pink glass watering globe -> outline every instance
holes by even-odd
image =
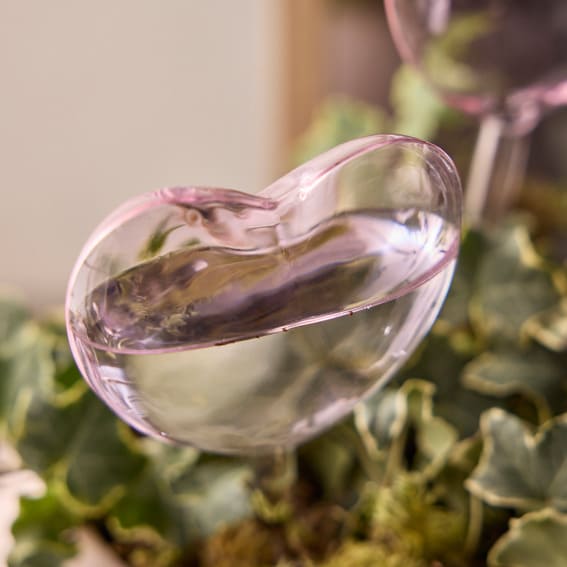
[[[479,115],[494,114],[501,115],[511,128],[519,133],[532,129],[546,109],[567,103],[567,3],[563,0],[385,0],[389,23],[398,48],[404,59],[416,65],[450,104],[466,112]]]
[[[554,108],[567,104],[567,2],[563,0],[385,0],[386,12],[395,42],[403,58],[417,67],[449,105],[482,118],[481,129],[467,184],[465,208],[470,221],[477,222],[487,213],[494,217],[503,212],[514,198],[522,183],[527,162],[528,136],[544,114]]]
[[[75,359],[91,388],[127,423],[146,434],[216,452],[234,454],[268,453],[278,448],[291,448],[322,431],[350,412],[357,402],[383,385],[406,360],[433,323],[449,287],[459,246],[461,198],[459,181],[451,160],[437,147],[414,139],[395,136],[375,136],[348,142],[297,168],[255,196],[232,190],[194,187],[164,189],[130,200],[101,223],[83,248],[70,279],[66,309],[68,332]]]

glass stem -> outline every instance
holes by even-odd
[[[501,217],[515,200],[523,182],[525,174],[529,144],[529,136],[510,135],[506,133],[506,123],[500,116],[488,115],[482,121],[470,169],[465,196],[465,216],[469,226],[477,226],[485,221],[494,221]]]

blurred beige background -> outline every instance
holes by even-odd
[[[169,0],[165,3],[147,0],[50,0],[46,2],[21,2],[0,0],[0,240],[2,247],[0,281],[22,290],[34,305],[63,302],[67,277],[81,246],[95,225],[114,207],[131,196],[167,185],[198,184],[223,186],[255,191],[269,182],[280,168],[282,137],[282,96],[278,84],[282,72],[281,9],[286,0]]]
[[[0,286],[8,285],[24,293],[26,301],[33,306],[59,305],[63,302],[68,275],[84,241],[106,214],[131,196],[169,185],[213,185],[256,192],[289,168],[290,148],[309,123],[314,110],[327,94],[348,94],[371,103],[383,102],[397,60],[384,21],[381,3],[367,0],[170,0],[161,3],[154,0],[50,0],[46,2],[0,1],[0,240],[2,247]]]

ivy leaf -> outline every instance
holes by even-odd
[[[491,550],[488,557],[488,566],[494,567],[560,567],[567,565],[567,516],[559,513],[555,510],[548,508],[539,511],[526,514],[518,519],[512,519],[510,530],[500,538]]]
[[[160,252],[164,246],[170,234],[184,225],[180,225],[168,226],[171,218],[167,217],[162,220],[151,234],[143,248],[139,254],[139,260],[146,260],[152,258]]]
[[[132,450],[131,443],[126,443],[123,438],[132,434],[125,425],[117,420],[114,416],[90,391],[85,397],[85,411],[78,428],[69,445],[62,463],[65,469],[64,476],[69,493],[77,503],[89,507],[98,507],[105,504],[106,500],[113,500],[116,494],[122,493],[144,468],[146,460],[143,455]]]
[[[363,437],[370,435],[374,441],[377,449],[385,450],[389,448],[393,441],[399,438],[404,428],[407,417],[407,405],[404,393],[394,389],[387,388],[379,391],[370,398],[357,406],[355,423],[359,432]]]
[[[72,557],[76,552],[75,546],[70,538],[69,530],[77,525],[78,520],[72,516],[53,491],[48,491],[45,495],[38,499],[23,498],[20,502],[20,515],[11,528],[16,541],[9,558],[9,567],[55,567],[61,565],[65,559]]]
[[[74,361],[68,341],[63,313],[57,311],[45,319],[40,321],[40,330],[43,338],[50,344],[54,370],[53,380],[54,402],[57,406],[62,406],[77,400],[88,388]]]
[[[514,394],[522,394],[533,400],[540,409],[540,413],[549,416],[548,401],[554,409],[560,408],[565,409],[564,399],[567,393],[565,386],[566,370],[565,361],[542,349],[532,347],[527,350],[504,350],[482,354],[466,366],[463,375],[463,381],[465,385],[481,393],[502,397]]]
[[[432,139],[438,131],[442,118],[451,111],[447,107],[423,78],[419,72],[409,65],[402,65],[393,77],[390,100],[395,113],[395,122],[391,131],[423,139]]]
[[[293,161],[299,164],[337,145],[355,138],[387,131],[387,118],[384,113],[373,106],[344,97],[332,97],[322,104],[308,129],[300,139],[293,156]]]
[[[157,475],[170,485],[174,484],[178,480],[182,477],[187,476],[198,461],[200,453],[197,449],[190,447],[184,447],[167,444],[149,437],[146,437],[139,440],[137,445],[150,460]]]
[[[433,399],[435,387],[432,383],[421,380],[411,379],[405,382],[399,390],[388,389],[379,393],[358,408],[356,416],[356,426],[363,438],[370,437],[375,443],[365,442],[378,457],[384,451],[388,451],[388,466],[392,467],[393,459],[400,459],[405,451],[404,447],[407,441],[407,434],[411,433],[411,442],[415,444],[414,453],[410,467],[421,472],[427,476],[434,476],[445,463],[458,437],[456,429],[443,419],[433,414]]]
[[[141,454],[134,451],[125,441],[125,437],[130,433],[92,393],[88,392],[75,403],[59,409],[39,396],[33,397],[27,409],[21,434],[17,439],[16,447],[27,466],[45,476],[58,478],[65,492],[71,498],[69,505],[86,510],[107,506],[121,495],[127,485],[143,470],[146,460]]]
[[[532,338],[547,348],[556,352],[567,351],[567,299],[563,299],[559,304],[546,311],[537,314],[530,318],[525,322],[522,330],[528,336]]]
[[[442,310],[436,323],[437,328],[441,327],[447,331],[467,327],[469,322],[469,304],[473,295],[476,278],[481,260],[487,249],[487,243],[482,233],[470,229],[464,236],[461,243],[457,266],[450,289]]]
[[[15,298],[9,295],[2,294],[0,297],[0,356],[5,357],[12,353],[17,346],[20,335],[26,324],[30,319],[29,311]]]
[[[117,521],[117,526],[120,531],[138,530],[143,531],[152,531],[156,534],[169,535],[174,527],[173,518],[174,514],[168,509],[173,497],[168,491],[168,487],[156,473],[152,466],[148,464],[143,472],[128,486],[128,490],[125,495],[112,509],[111,518]]]
[[[109,515],[109,527],[120,542],[142,542],[162,557],[173,552],[172,543],[184,548],[187,543],[187,528],[180,500],[172,491],[171,486],[184,475],[188,477],[198,458],[199,454],[196,449],[176,447],[144,437],[138,444],[149,459],[143,471],[128,485],[125,494],[112,509]],[[159,558],[154,555],[152,564],[157,564]]]
[[[222,526],[235,523],[251,516],[252,512],[249,487],[253,477],[253,472],[249,465],[234,460],[215,459],[203,461],[176,480],[172,486],[174,492],[186,508],[189,525],[188,529],[193,538],[199,539],[209,536]]]
[[[421,348],[406,367],[400,372],[396,381],[400,382],[415,377],[432,382],[435,386],[434,402],[436,415],[444,419],[458,429],[461,438],[465,438],[475,434],[478,429],[480,416],[485,410],[495,405],[494,399],[462,387],[461,374],[466,364],[471,360],[471,356],[458,351],[452,346],[451,337],[443,334],[431,333]]]
[[[49,346],[43,339],[36,325],[27,325],[23,336],[20,340],[17,352],[13,352],[7,356],[0,355],[0,426],[16,432],[22,427],[26,408],[32,396],[37,395],[47,397],[52,393],[53,384],[52,380],[54,369]]]
[[[526,227],[517,225],[499,231],[495,236],[497,240],[484,257],[480,265],[477,281],[478,285],[472,307],[473,318],[478,329],[484,334],[502,341],[515,341],[519,336],[522,325],[535,314],[553,306],[558,301],[558,294],[553,285],[551,276],[543,267],[543,263],[535,251],[529,237]]]
[[[468,489],[475,495],[493,506],[512,507],[527,511],[550,506],[562,511],[567,509],[567,413],[547,422],[535,433],[518,417],[496,408],[485,413],[480,424],[484,442],[484,447],[480,462],[466,483]]]
[[[348,426],[340,424],[325,434],[313,440],[299,448],[299,459],[304,467],[306,467],[316,480],[317,484],[321,489],[325,498],[338,501],[349,488],[349,482],[352,478],[356,463],[356,455],[355,448],[344,437],[344,427]]]
[[[108,527],[115,540],[119,544],[137,549],[138,561],[142,552],[144,556],[144,563],[152,566],[171,565],[172,561],[187,544],[187,525],[181,507],[174,497],[165,481],[157,472],[152,464],[148,464],[142,474],[137,476],[132,483],[129,483],[125,494],[111,510],[107,520]]]
[[[423,472],[426,477],[434,476],[445,464],[458,438],[457,430],[443,419],[433,415],[433,397],[435,390],[435,386],[428,382],[420,380],[410,380],[403,385],[402,390],[406,397],[408,409],[408,418],[415,432],[416,452],[413,467]]]

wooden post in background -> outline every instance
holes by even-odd
[[[282,129],[284,137],[284,147],[290,149],[299,136],[309,124],[314,110],[321,101],[324,94],[325,82],[325,40],[328,0],[286,0],[283,6],[284,50],[285,64],[283,65],[284,73],[282,87],[285,91],[283,98],[284,107],[283,118],[285,122]]]

